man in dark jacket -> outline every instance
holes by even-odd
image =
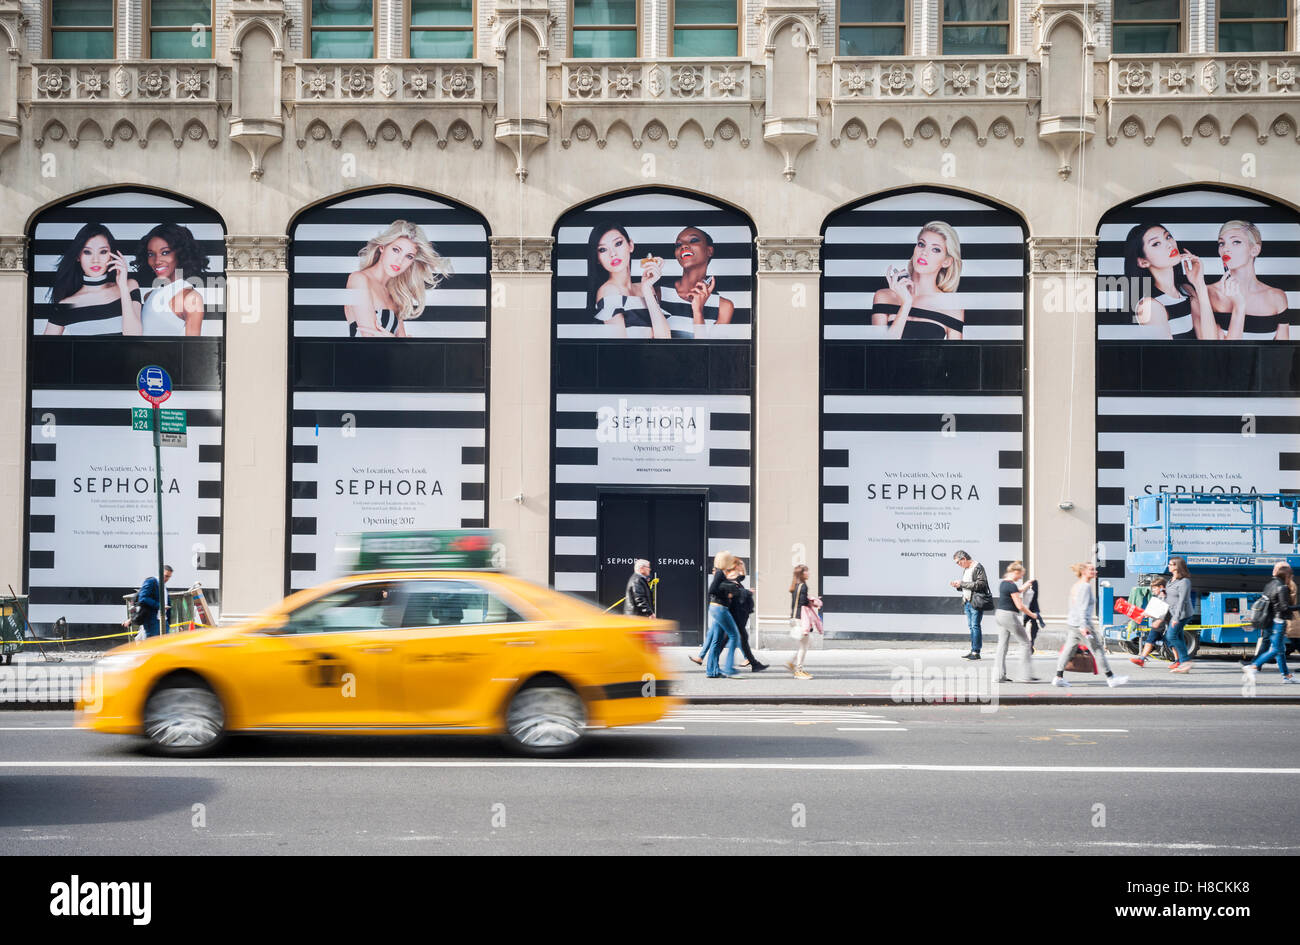
[[[173,571],[170,565],[164,565],[163,576],[164,587],[160,589],[157,578],[151,575],[144,580],[137,595],[138,619],[147,636],[158,636],[161,632],[158,617],[160,608],[165,608],[165,619],[170,623],[171,609],[166,592],[165,584],[171,578]]]
[[[963,572],[962,580],[949,582],[953,588],[961,591],[963,599],[963,608],[967,621],[971,644],[971,651],[961,658],[968,660],[979,660],[982,646],[982,625],[983,607],[977,605],[990,600],[990,588],[984,567],[963,550],[959,550],[954,555],[954,561]]]
[[[654,610],[648,580],[651,570],[649,561],[645,559],[637,559],[634,565],[634,571],[629,580],[626,587],[623,611],[625,615],[647,617],[654,617]]]

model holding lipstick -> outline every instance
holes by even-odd
[[[688,226],[677,235],[674,246],[674,255],[682,270],[682,275],[674,282],[661,287],[661,306],[668,316],[668,322],[674,338],[705,337],[711,324],[729,324],[734,314],[734,304],[716,292],[716,278],[707,275],[707,269],[714,255],[713,239],[700,227]]]
[[[110,231],[104,225],[91,223],[81,227],[58,263],[50,293],[51,308],[44,333],[48,335],[138,335],[142,334],[141,311],[141,295],[137,281],[130,278],[129,268]]]
[[[1262,283],[1255,274],[1255,261],[1262,252],[1262,241],[1259,230],[1254,224],[1240,220],[1232,220],[1223,224],[1219,231],[1218,246],[1225,275],[1209,287],[1209,298],[1220,335],[1224,340],[1289,340],[1290,320],[1286,292]]]
[[[632,282],[631,268],[635,245],[622,225],[594,227],[589,238],[587,308],[597,320],[604,323],[612,336],[620,338],[671,338],[671,331],[660,303],[657,283],[662,273],[663,259],[649,255],[639,261],[640,279],[636,284]]]
[[[207,269],[207,258],[188,228],[174,224],[162,224],[151,229],[140,242],[136,255],[138,278],[142,284],[148,281],[153,287],[146,296],[142,314],[143,334],[147,336],[169,335],[197,336],[201,334],[204,314],[203,296],[187,282],[187,278],[202,276]]]
[[[435,287],[451,275],[450,262],[436,252],[419,225],[403,220],[396,220],[382,233],[369,240],[358,254],[361,268],[347,279],[347,303],[344,307],[350,337],[407,337],[405,322],[420,317],[426,306],[426,291]]]
[[[1137,324],[1147,326],[1159,338],[1175,340],[1217,340],[1220,332],[1215,325],[1205,279],[1204,265],[1198,256],[1181,250],[1169,230],[1161,224],[1140,223],[1130,229],[1125,241],[1124,256],[1125,278],[1125,304]],[[1159,294],[1152,294],[1145,286],[1153,287]]]
[[[885,275],[889,287],[876,291],[873,298],[872,325],[887,327],[887,338],[910,340],[955,340],[963,338],[964,309],[953,304],[962,266],[960,241],[954,229],[941,220],[925,224],[919,233],[910,259],[905,269],[890,266]]]

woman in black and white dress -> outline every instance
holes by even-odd
[[[1221,279],[1209,287],[1209,296],[1217,326],[1225,340],[1290,340],[1290,313],[1286,291],[1262,283],[1255,274],[1255,262],[1262,251],[1262,240],[1259,230],[1254,224],[1241,220],[1225,222],[1219,231],[1218,246],[1225,274]]]
[[[1130,229],[1124,242],[1125,303],[1138,325],[1147,326],[1155,337],[1172,340],[1218,340],[1220,331],[1215,327],[1202,261],[1192,253],[1182,251],[1168,229],[1160,224],[1140,223]],[[1149,294],[1158,289],[1159,295]]]
[[[426,290],[436,287],[452,273],[449,262],[437,253],[417,224],[397,219],[382,233],[368,241],[359,254],[361,268],[349,276],[347,283],[347,303],[344,307],[351,337],[407,337],[405,322],[420,317],[426,306]]]
[[[872,326],[885,326],[887,338],[907,340],[959,340],[964,336],[964,310],[957,302],[955,294],[960,278],[962,261],[960,241],[955,230],[942,220],[926,223],[919,233],[906,269],[890,266],[886,273],[887,287],[876,291],[873,297]]]
[[[666,315],[672,338],[698,338],[707,337],[713,325],[729,325],[734,314],[734,303],[718,294],[716,277],[707,275],[707,269],[714,256],[714,244],[709,234],[699,227],[688,226],[677,235],[674,245],[674,255],[682,270],[682,275],[674,281],[660,286],[660,304]]]
[[[639,261],[640,281],[633,284],[631,272],[635,244],[621,225],[594,227],[589,240],[587,309],[595,319],[605,324],[612,336],[620,338],[671,338],[671,332],[661,306],[656,285],[662,273],[662,258],[649,255]]]
[[[130,277],[129,268],[110,231],[104,225],[91,223],[80,229],[57,265],[44,335],[142,335],[141,295],[138,283]]]

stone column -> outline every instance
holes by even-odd
[[[548,583],[550,448],[551,255],[552,237],[492,237],[489,395],[488,508],[489,526],[498,532],[506,547],[507,566],[512,573],[543,584]]]
[[[1094,551],[1096,511],[1095,366],[1095,322],[1096,236],[1077,237],[1030,237],[1029,242],[1031,261],[1027,341],[1027,438],[1026,564],[1032,577],[1039,578],[1045,617],[1064,616],[1069,586],[1075,581],[1068,565],[1090,559]]]
[[[0,594],[7,594],[9,583],[21,594],[23,587],[24,502],[26,473],[24,461],[28,436],[26,378],[26,356],[29,328],[27,298],[29,286],[25,261],[27,238],[21,235],[0,235],[0,350],[7,353],[0,361]]]
[[[288,387],[288,275],[286,267],[287,237],[231,235],[226,237],[227,259],[226,367],[224,429],[225,450],[222,549],[222,616],[252,614],[283,598],[285,587],[288,425],[286,391]]]
[[[757,377],[755,394],[756,446],[754,461],[757,477],[753,511],[755,524],[751,571],[754,575],[759,632],[781,646],[776,634],[784,635],[789,606],[788,587],[793,563],[807,563],[813,571],[811,585],[816,588],[821,577],[817,573],[819,522],[818,482],[809,472],[818,466],[818,404],[820,237],[757,238],[758,271],[755,321]]]

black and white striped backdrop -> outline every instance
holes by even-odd
[[[479,393],[296,392],[292,421],[292,468],[290,542],[290,590],[310,587],[340,573],[335,555],[338,535],[366,531],[394,531],[485,526],[486,432],[485,394]]]
[[[823,337],[827,340],[860,339],[884,339],[885,328],[871,325],[874,292],[887,287],[885,272],[891,265],[906,268],[922,226],[933,221],[945,222],[954,228],[961,243],[962,269],[954,304],[965,310],[964,341],[1023,339],[1025,233],[1018,217],[1008,211],[964,196],[923,190],[871,199],[838,212],[827,220],[822,249]]]
[[[1138,575],[1128,572],[1125,565],[1127,498],[1160,492],[1300,492],[1300,397],[1123,397],[1098,397],[1097,436],[1097,533],[1100,577],[1124,579],[1116,593],[1125,596]],[[1250,551],[1248,536],[1239,531],[1186,533],[1178,539],[1180,550],[1228,553]],[[1240,509],[1179,513],[1179,521],[1215,522],[1242,521]],[[1280,552],[1291,547],[1271,532],[1264,552]],[[1158,534],[1141,543],[1139,550],[1157,550],[1162,548]],[[1284,524],[1276,508],[1264,506],[1273,523]]]
[[[131,408],[145,404],[135,390],[75,390],[32,390],[30,429],[29,585],[32,623],[45,627],[64,616],[79,636],[117,632],[125,613],[121,595],[137,591],[144,578],[157,571],[153,446],[149,432],[131,430]],[[203,583],[210,603],[219,604],[222,504],[222,394],[218,391],[174,391],[166,408],[187,411],[187,446],[162,449],[164,558],[175,567],[172,589]]]
[[[1145,199],[1108,212],[1100,225],[1097,249],[1098,284],[1097,319],[1099,340],[1141,340],[1153,337],[1145,327],[1135,324],[1115,280],[1124,277],[1124,241],[1129,230],[1138,223],[1164,224],[1181,249],[1196,254],[1203,261],[1207,285],[1212,285],[1224,275],[1217,244],[1219,227],[1230,220],[1243,220],[1257,225],[1264,247],[1255,262],[1255,273],[1261,282],[1287,292],[1292,340],[1300,340],[1300,215],[1292,210],[1252,196],[1201,189],[1190,189]]]
[[[708,202],[678,194],[646,192],[621,196],[567,214],[557,227],[554,252],[555,322],[557,339],[603,339],[609,333],[587,308],[589,268],[600,264],[587,258],[587,249],[593,226],[623,225],[635,245],[634,259],[656,254],[665,260],[659,284],[663,292],[671,291],[671,283],[682,274],[673,254],[676,236],[690,225],[704,230],[714,241],[714,254],[707,273],[716,278],[716,293],[734,303],[734,312],[730,325],[711,326],[708,338],[742,340],[751,338],[752,313],[753,227],[743,215]]]
[[[34,334],[43,335],[50,302],[50,292],[58,262],[79,230],[88,223],[100,223],[110,229],[134,273],[139,240],[155,226],[170,223],[187,227],[208,257],[208,271],[201,277],[204,285],[199,289],[206,305],[202,329],[202,336],[221,336],[224,324],[224,228],[219,217],[210,211],[193,205],[180,198],[147,192],[124,190],[90,196],[43,212],[32,232],[31,292]],[[141,291],[146,295],[153,282],[141,282]]]
[[[724,549],[746,558],[751,553],[751,398],[747,395],[699,395],[679,397],[655,395],[557,394],[554,435],[553,540],[553,584],[558,590],[587,594],[597,592],[597,489],[602,486],[670,486],[686,489],[708,488],[707,552],[710,556]],[[620,462],[629,445],[605,441],[600,431],[602,414],[656,408],[695,418],[698,435],[692,442],[676,446],[673,458],[663,461],[663,471],[637,473],[634,463]]]
[[[1022,403],[1021,397],[919,395],[915,396],[827,396],[823,397],[822,584],[827,632],[953,633],[962,631],[961,599],[947,584],[959,576],[951,555],[961,547],[983,562],[989,573],[1021,555],[1023,510]]]
[[[299,216],[292,231],[293,331],[296,338],[349,338],[345,311],[347,278],[359,268],[358,254],[369,240],[400,219],[419,225],[437,252],[451,263],[452,275],[426,293],[426,308],[419,318],[406,322],[408,338],[485,338],[489,260],[486,225],[475,212],[426,197],[403,192],[385,192],[347,198],[312,208]]]

